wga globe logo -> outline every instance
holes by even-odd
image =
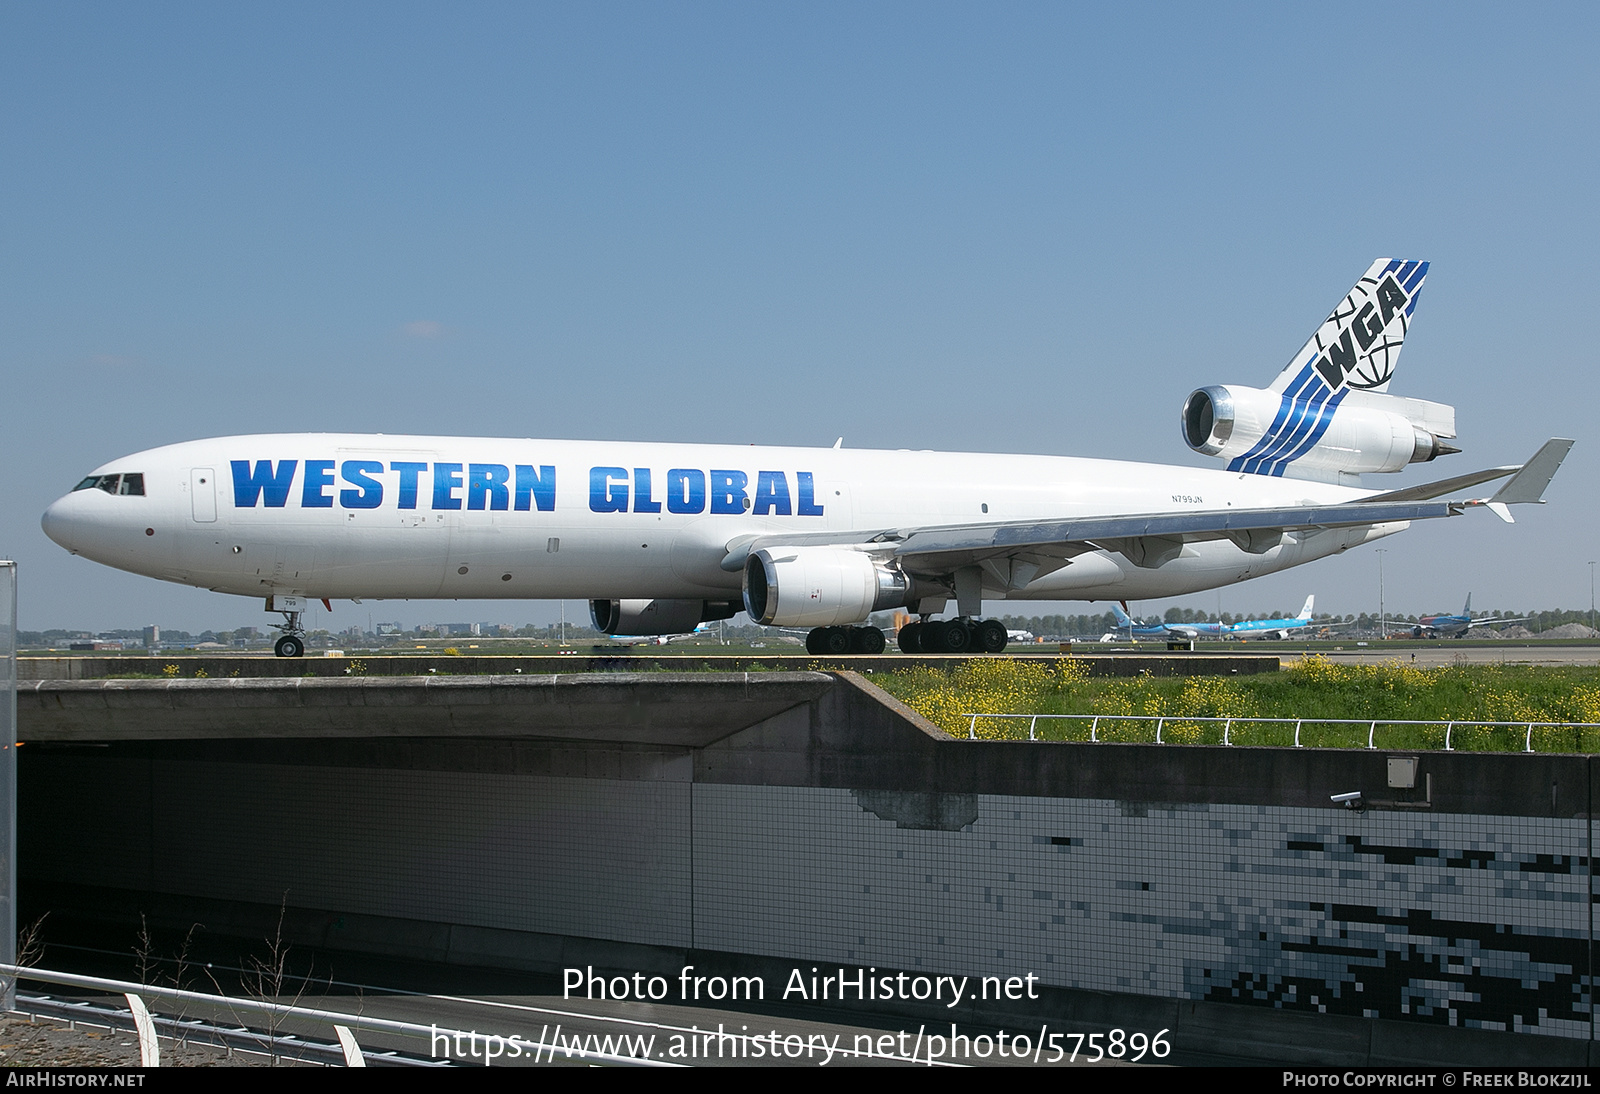
[[[1315,335],[1320,353],[1314,368],[1335,392],[1342,387],[1381,391],[1392,377],[1408,328],[1409,318],[1428,263],[1402,263],[1397,270],[1385,272],[1380,278],[1363,277]]]

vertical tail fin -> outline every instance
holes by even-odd
[[[1471,616],[1471,598],[1472,594],[1469,592],[1466,599],[1462,614],[1470,618]]]
[[[1113,601],[1111,604],[1111,610],[1119,626],[1126,627],[1132,622],[1131,618],[1118,602]]]
[[[1229,460],[1228,470],[1251,474],[1300,477],[1355,485],[1363,471],[1389,471],[1457,449],[1439,440],[1455,436],[1453,408],[1387,395],[1428,268],[1428,262],[1377,259],[1267,389],[1205,388],[1191,395],[1184,408],[1184,437],[1193,449]],[[1403,416],[1417,433],[1410,448],[1395,443],[1391,419],[1384,414]],[[1352,408],[1334,423],[1342,404]]]
[[[1314,594],[1309,595],[1300,613],[1296,618],[1299,620],[1308,620],[1312,617],[1314,604]]]
[[[1324,386],[1332,394],[1349,388],[1385,393],[1395,370],[1413,312],[1428,270],[1428,262],[1377,259],[1273,382],[1269,390],[1304,398],[1310,395],[1308,386]]]

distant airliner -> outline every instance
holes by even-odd
[[[1473,627],[1506,625],[1526,621],[1526,617],[1519,618],[1485,617],[1476,619],[1472,616],[1470,592],[1460,615],[1437,615],[1420,617],[1416,624],[1400,621],[1388,621],[1398,626],[1411,628],[1413,638],[1456,637],[1465,637]]]
[[[986,600],[1118,600],[1172,597],[1239,582],[1339,553],[1402,530],[1412,520],[1451,516],[1481,505],[1510,521],[1509,504],[1538,501],[1572,442],[1552,439],[1522,467],[1501,467],[1386,493],[1361,488],[1360,473],[1395,471],[1457,450],[1453,407],[1386,394],[1428,264],[1382,259],[1372,265],[1267,389],[1209,386],[1191,393],[1180,412],[1181,435],[1193,450],[1228,461],[1222,470],[1039,456],[712,445],[302,433],[219,438],[147,450],[98,467],[43,514],[45,533],[73,553],[132,572],[227,593],[257,596],[282,617],[279,656],[303,654],[302,614],[312,598],[588,598],[601,631],[634,635],[681,633],[744,609],[760,625],[811,628],[807,647],[817,652],[879,652],[884,634],[864,623],[873,612],[902,607],[920,617],[898,632],[906,651],[1001,651],[1009,638],[1001,620],[981,618]],[[1509,475],[1491,497],[1441,500]]]
[[[698,637],[709,633],[712,623],[703,623],[690,630],[672,634],[656,635],[634,635],[612,634],[608,635],[611,641],[626,645],[667,645],[674,642]]]
[[[1225,624],[1208,622],[1168,623],[1159,622],[1148,624],[1139,623],[1130,616],[1122,604],[1113,601],[1111,608],[1118,629],[1103,636],[1101,641],[1113,641],[1126,637],[1134,640],[1147,639],[1162,641],[1171,639],[1190,640],[1199,637],[1222,637],[1226,632]]]
[[[1192,640],[1197,637],[1277,638],[1281,640],[1288,639],[1293,631],[1312,626],[1314,595],[1310,595],[1305,603],[1300,614],[1296,617],[1241,621],[1233,624],[1211,623],[1160,623],[1145,625],[1134,622],[1121,605],[1113,603],[1112,610],[1120,629],[1118,634],[1129,632],[1130,626],[1132,637],[1141,638]]]
[[[1304,629],[1313,625],[1314,595],[1309,595],[1297,617],[1260,620],[1246,620],[1230,625],[1228,632],[1230,636],[1243,639],[1251,637],[1287,640],[1294,631]]]

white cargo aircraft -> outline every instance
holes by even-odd
[[[46,510],[45,533],[71,552],[124,570],[221,592],[264,597],[267,610],[283,614],[278,655],[303,654],[302,612],[311,598],[587,598],[602,632],[635,635],[679,633],[744,609],[761,625],[808,628],[812,652],[880,652],[883,632],[863,624],[872,612],[903,607],[920,618],[898,632],[904,651],[1001,651],[1009,635],[999,619],[980,620],[984,600],[1128,600],[1184,595],[1287,569],[1401,531],[1409,522],[1483,505],[1510,521],[1509,503],[1537,502],[1572,442],[1552,439],[1528,462],[1386,493],[1360,487],[1361,472],[1391,472],[1456,450],[1453,407],[1386,394],[1428,264],[1379,259],[1267,389],[1206,386],[1183,403],[1180,431],[1191,449],[1227,461],[1221,470],[1072,458],[961,453],[332,434],[254,435],[195,441],[153,449],[104,464]],[[1438,500],[1510,475],[1490,498]]]

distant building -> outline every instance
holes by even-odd
[[[146,648],[153,649],[158,648],[160,644],[160,633],[159,626],[153,625],[144,628],[144,644]]]

